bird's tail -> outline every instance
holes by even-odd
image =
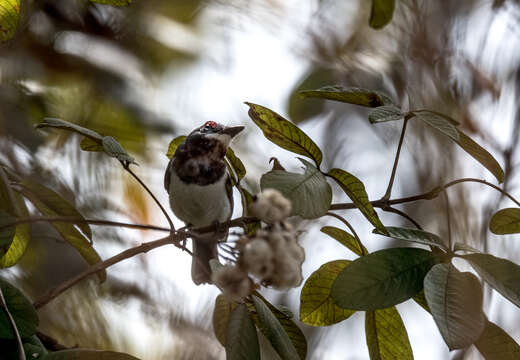
[[[213,233],[211,236],[205,235],[207,236],[193,237],[193,255],[191,273],[193,282],[197,285],[205,283],[211,283],[211,270],[209,262],[212,259],[218,259],[218,254],[217,245],[218,239]]]

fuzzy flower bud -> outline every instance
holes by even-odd
[[[252,289],[252,284],[246,272],[241,269],[240,267],[231,265],[226,265],[216,270],[212,275],[212,280],[214,284],[221,288],[224,296],[231,301],[239,301],[246,296],[249,295]]]
[[[251,215],[256,217],[268,224],[272,224],[276,222],[282,221],[290,215],[291,209],[291,202],[282,195],[278,190],[272,189],[267,189],[258,194],[256,201],[249,206],[249,211]]]
[[[251,274],[261,279],[263,279],[270,276],[273,270],[273,251],[268,242],[262,239],[256,238],[245,245],[242,260],[244,265]]]

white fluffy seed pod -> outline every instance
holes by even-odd
[[[237,266],[231,265],[224,265],[224,266],[215,271],[212,275],[212,280],[214,284],[221,288],[224,296],[231,301],[239,301],[251,293],[252,287],[252,283],[246,272]]]
[[[290,215],[291,209],[291,202],[281,194],[278,190],[272,189],[266,189],[257,195],[257,200],[249,206],[249,213],[268,224],[272,224],[284,220]]]
[[[250,273],[262,280],[270,276],[273,270],[273,251],[268,242],[262,239],[256,238],[245,245],[243,252],[242,261],[245,268],[247,268]]]
[[[276,266],[273,275],[270,280],[273,287],[281,289],[285,289],[299,286],[303,279],[301,269],[301,262],[297,261],[297,260],[290,257],[286,257],[282,258],[278,258],[276,262],[275,260]]]

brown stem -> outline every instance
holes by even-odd
[[[337,219],[347,226],[352,232],[360,249],[362,253],[362,255],[367,255],[367,252],[355,230],[349,222],[341,216],[331,212],[327,212],[326,215],[333,217]]]
[[[390,199],[391,194],[395,178],[397,168],[401,150],[404,139],[405,134],[408,121],[410,117],[410,115],[406,115],[403,121],[403,125],[396,154],[393,166],[391,175],[387,189],[383,197],[382,196],[382,200],[386,200]]]
[[[87,223],[92,225],[109,226],[114,226],[130,228],[136,229],[151,230],[159,231],[170,232],[170,229],[153,225],[141,224],[128,223],[111,221],[106,220],[92,219],[86,219],[73,217],[57,216],[52,217],[33,217],[19,218],[9,223],[0,226],[0,230],[10,227],[25,223],[48,222],[82,223]]]
[[[423,230],[423,228],[410,216],[404,212],[398,209],[389,206],[385,208],[383,208],[383,211],[391,212],[401,216],[401,217],[405,218],[409,221],[416,227],[420,230]]]
[[[19,360],[25,360],[26,358],[21,337],[18,330],[15,322],[8,308],[1,287],[0,290],[0,306],[5,315],[6,316],[11,327],[15,338],[17,343],[18,351],[18,356]]]
[[[123,165],[123,166],[125,170],[131,174],[131,175],[148,193],[161,210],[166,218],[169,224],[171,231],[175,231],[175,228],[172,221],[170,217],[165,209],[155,196],[142,180],[131,170],[129,164]]]

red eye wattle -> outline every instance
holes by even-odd
[[[212,121],[207,121],[205,124],[205,126],[208,126],[214,129],[215,128],[219,125],[216,122]]]

